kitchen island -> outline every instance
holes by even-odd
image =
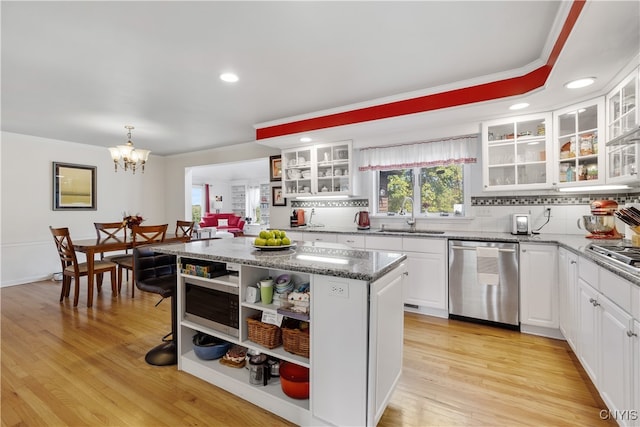
[[[254,247],[252,238],[201,241],[161,246],[156,251],[177,256],[179,267],[177,295],[178,337],[178,369],[188,372],[299,425],[375,425],[381,417],[401,374],[403,338],[403,288],[405,255],[398,253],[356,250],[340,244],[297,242],[291,249],[261,250]],[[265,277],[275,278],[286,273],[297,286],[308,282],[310,293],[310,328],[308,357],[287,351],[281,345],[270,349],[249,339],[249,319],[265,315],[276,317],[278,305],[247,301],[248,290]],[[275,358],[309,368],[310,374],[310,399],[293,399],[284,394],[278,378],[272,378],[266,386],[250,385],[248,370],[225,366],[218,360],[203,360],[195,356],[191,337],[198,332],[202,332]],[[189,315],[187,289],[221,287],[232,290],[230,300],[238,318],[237,327],[221,328],[212,322]],[[209,278],[187,274],[183,269],[187,264],[215,268],[225,264],[225,275]]]

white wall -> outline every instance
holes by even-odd
[[[70,228],[72,239],[96,237],[93,222],[121,221],[123,211],[142,214],[149,224],[174,221],[178,218],[165,215],[165,193],[164,158],[151,155],[147,169],[144,174],[138,172],[134,175],[121,171],[115,172],[106,148],[11,133],[1,132],[1,227],[0,231],[1,251],[1,284],[4,286],[48,278],[52,273],[62,270],[48,226]],[[97,211],[52,211],[52,165],[53,161],[97,166]],[[28,163],[19,160],[28,158]]]
[[[184,200],[186,196],[184,182],[185,168],[195,166],[202,166],[206,165],[228,163],[267,157],[279,154],[280,150],[253,143],[244,143],[220,148],[176,155],[165,157],[165,165],[166,193],[171,196],[167,200],[165,215],[170,217],[178,215],[184,211],[184,204],[174,202],[174,200]],[[231,196],[225,199],[223,194],[223,199],[225,210],[231,208]]]
[[[237,161],[270,156],[280,151],[251,143],[167,157],[151,156],[144,174],[138,172],[134,175],[120,171],[114,173],[113,164],[106,148],[6,132],[1,132],[1,164],[1,187],[0,208],[1,216],[0,239],[0,287],[51,278],[52,273],[62,270],[49,227],[70,227],[72,239],[93,238],[95,234],[93,222],[121,221],[123,210],[133,214],[139,213],[145,218],[147,224],[174,223],[178,219],[186,218],[185,201],[191,199],[185,185],[185,167]],[[52,211],[52,165],[53,161],[97,166],[97,211]],[[28,156],[29,163],[23,163],[18,160]]]

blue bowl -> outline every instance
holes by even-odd
[[[197,357],[203,360],[213,360],[221,358],[227,352],[231,345],[231,343],[203,334],[196,334],[193,339],[194,345],[194,351]]]

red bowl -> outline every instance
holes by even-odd
[[[309,399],[309,369],[305,367],[288,362],[282,362],[279,370],[281,386],[284,393],[288,396],[295,399]]]

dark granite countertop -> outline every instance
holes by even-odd
[[[407,231],[403,232],[393,231],[381,231],[380,229],[358,230],[353,227],[300,227],[296,228],[284,228],[284,230],[305,232],[324,233],[356,234],[370,236],[388,236],[437,239],[471,240],[482,241],[497,241],[527,243],[556,244],[564,248],[588,259],[621,277],[635,284],[640,286],[640,274],[634,274],[595,254],[587,249],[588,245],[595,242],[608,245],[631,245],[631,240],[597,240],[589,239],[581,235],[555,234],[517,235],[501,232],[450,231],[446,231],[442,234],[434,234],[414,233]]]
[[[264,251],[253,247],[253,237],[239,237],[231,239],[207,240],[159,246],[156,251],[186,257],[256,266],[346,278],[373,282],[398,266],[407,257],[403,254],[390,252],[357,250],[342,244],[319,242],[297,242],[295,248],[273,251]]]

